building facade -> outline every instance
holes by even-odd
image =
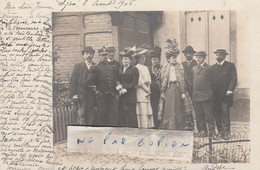
[[[250,60],[249,53],[247,50],[247,45],[248,21],[242,11],[166,11],[164,12],[79,12],[53,13],[52,21],[53,29],[53,47],[58,57],[57,61],[54,64],[54,83],[68,83],[73,69],[74,65],[82,60],[81,50],[86,46],[92,46],[96,51],[94,58],[94,63],[99,61],[97,50],[104,46],[111,45],[115,46],[117,50],[116,57],[119,61],[118,52],[129,46],[138,46],[146,44],[152,47],[156,45],[162,47],[162,53],[161,62],[166,64],[165,50],[166,44],[166,40],[176,38],[179,43],[180,52],[188,45],[193,46],[196,51],[206,51],[208,55],[207,62],[210,66],[215,63],[215,56],[213,52],[218,48],[223,48],[227,50],[229,54],[226,59],[236,65],[238,76],[238,84],[234,96],[234,105],[231,110],[231,120],[238,121],[249,121],[249,104],[250,98],[249,92],[250,84],[249,80]],[[184,57],[181,53],[178,59],[180,62],[184,60]],[[151,65],[150,60],[148,57],[145,65]]]
[[[207,62],[210,66],[216,62],[214,51],[219,48],[223,48],[227,50],[229,54],[225,60],[232,62],[236,65],[238,77],[238,82],[234,97],[234,105],[231,110],[231,120],[236,121],[249,121],[250,109],[249,110],[250,100],[250,82],[249,78],[250,66],[250,53],[247,49],[248,36],[248,21],[242,11],[180,11],[176,12],[163,12],[162,23],[160,27],[154,32],[154,45],[158,45],[162,47],[162,63],[167,62],[164,53],[164,48],[166,45],[166,39],[171,38],[176,38],[180,45],[181,52],[185,47],[189,45],[193,46],[196,51],[204,50],[208,54],[207,58]],[[181,53],[178,59],[181,63],[185,58]]]

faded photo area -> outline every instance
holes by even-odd
[[[67,126],[118,127],[126,127],[133,128],[137,131],[141,129],[191,131],[194,135],[193,140],[192,163],[250,163],[250,140],[249,129],[250,112],[249,79],[248,75],[249,67],[249,56],[241,48],[245,43],[244,34],[248,28],[244,23],[245,17],[241,12],[233,11],[148,11],[145,12],[52,12],[53,70],[53,97],[54,149],[58,160],[63,161],[89,160],[95,163],[176,163],[169,158],[165,159],[150,158],[131,156],[110,155],[110,156],[99,154],[97,159],[95,154],[87,153],[67,153],[66,149],[67,133]]]

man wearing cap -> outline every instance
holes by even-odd
[[[227,61],[225,59],[228,54],[225,49],[217,49],[214,53],[216,54],[217,58],[216,57],[217,63],[211,66],[210,69],[210,75],[212,79],[213,92],[215,97],[214,108],[214,113],[216,121],[216,123],[218,131],[224,139],[228,139],[228,137],[230,133],[230,114],[229,110],[230,108],[233,104],[233,96],[234,92],[237,82],[237,75],[236,68],[234,64]]]
[[[93,124],[94,116],[95,116],[94,112],[95,102],[95,98],[94,91],[90,88],[86,87],[86,81],[89,75],[90,69],[94,64],[92,61],[95,52],[91,46],[86,46],[82,51],[82,53],[84,61],[75,65],[71,78],[70,83],[70,97],[74,100],[75,100],[78,105],[77,117],[77,121],[79,125],[91,125]]]
[[[120,64],[116,61],[113,59],[115,54],[115,48],[113,47],[107,47],[102,55],[107,55],[104,60],[99,62],[100,63],[95,66],[90,69],[90,74],[87,80],[87,86],[93,88],[96,94],[97,100],[97,110],[98,108],[97,115],[95,121],[96,126],[97,125],[104,126],[117,126],[118,118],[118,108],[117,110],[118,102],[118,90],[121,90],[122,88],[121,84],[118,81],[118,77]]]
[[[200,135],[200,136],[204,136],[208,134],[210,135],[214,135],[215,133],[215,125],[213,111],[213,99],[214,99],[211,81],[209,71],[210,66],[209,65],[205,63],[206,53],[203,51],[198,51],[200,52],[196,52],[195,56],[197,57],[198,66],[194,66],[192,69],[193,73],[193,93],[192,97],[197,123],[197,128]]]
[[[106,60],[108,53],[105,48],[104,46],[103,48],[99,49],[98,52],[99,58],[100,60],[99,59],[100,62]]]
[[[191,98],[192,96],[192,83],[193,77],[192,79],[193,74],[192,71],[192,67],[197,66],[197,62],[193,59],[193,57],[196,52],[196,50],[195,52],[192,46],[188,46],[181,52],[183,52],[186,59],[186,61],[182,62],[182,64],[184,68],[184,78],[186,90],[187,90],[189,95],[190,95]]]
[[[148,56],[150,56],[152,65],[151,66],[149,69],[151,76],[151,80],[152,80],[150,88],[151,88],[151,104],[153,112],[155,128],[159,128],[159,125],[160,121],[158,121],[158,108],[160,96],[160,90],[161,86],[160,73],[162,66],[160,63],[161,57],[161,48],[157,46],[156,47],[148,52]]]

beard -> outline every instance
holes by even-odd
[[[223,61],[223,59],[219,58],[215,59],[219,62]]]
[[[188,61],[192,61],[193,58],[191,57],[186,57],[187,62]]]
[[[89,63],[91,63],[92,62],[92,58],[86,58],[85,61]]]

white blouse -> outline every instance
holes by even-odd
[[[171,65],[170,68],[169,82],[173,82],[177,81],[175,70],[175,67]]]
[[[151,78],[150,73],[148,69],[149,68],[145,66],[140,64],[137,64],[135,67],[138,69],[139,73],[138,85],[136,90],[137,92],[137,102],[149,102],[149,98],[148,100],[147,95],[150,95],[150,90]],[[148,91],[149,93],[146,92]],[[145,89],[147,90],[144,90]]]

